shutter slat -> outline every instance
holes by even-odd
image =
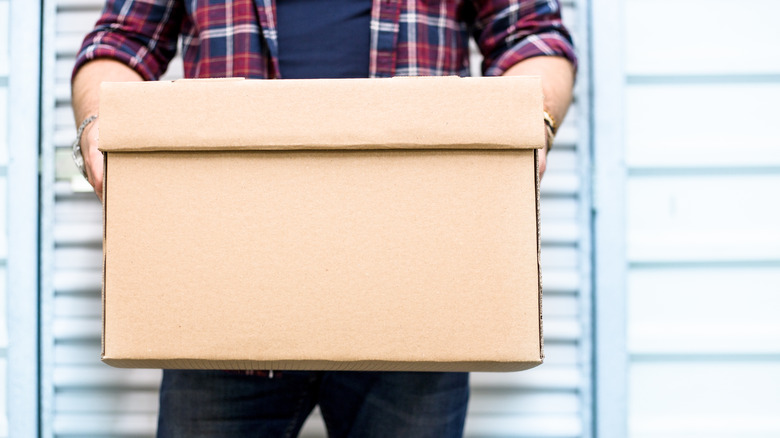
[[[107,394],[112,394],[111,389],[129,388],[153,390],[157,391],[161,378],[161,370],[127,369],[114,368],[98,363],[89,365],[77,366],[60,366],[54,371],[53,382],[59,389],[95,389],[100,388]]]
[[[63,414],[55,415],[52,428],[55,435],[61,437],[99,437],[103,438],[115,436],[120,437],[154,436],[157,423],[156,413],[139,413],[137,414],[105,415],[89,414]]]
[[[474,396],[469,407],[469,413],[479,415],[557,414],[561,413],[575,414],[581,409],[578,395],[574,392],[526,391],[520,398],[511,391],[496,391],[494,387],[487,391],[476,389],[472,392]]]
[[[579,415],[543,415],[535,414],[533,415],[509,415],[505,416],[495,415],[483,415],[470,417],[466,423],[466,436],[477,437],[552,438],[572,438],[579,437],[583,431],[582,421]]]
[[[100,292],[102,283],[102,270],[99,268],[75,270],[61,270],[55,273],[53,281],[54,290],[59,293]]]
[[[498,390],[505,390],[510,389],[526,391],[536,389],[554,390],[558,391],[567,390],[576,390],[582,386],[582,373],[576,365],[556,365],[545,362],[543,365],[530,370],[518,373],[471,373],[472,386],[487,390],[491,389]]]
[[[100,414],[111,413],[136,414],[155,413],[158,406],[157,390],[127,390],[119,394],[113,394],[91,390],[61,390],[55,396],[55,404],[54,408],[58,413],[67,414]]]

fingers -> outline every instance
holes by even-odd
[[[83,138],[85,139],[82,149],[82,155],[83,155],[89,183],[91,184],[100,201],[102,202],[103,188],[103,155],[98,149],[98,145],[99,121],[97,120],[89,126],[89,131],[85,131]]]

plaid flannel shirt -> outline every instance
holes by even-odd
[[[468,38],[473,35],[484,57],[482,69],[484,75],[499,75],[516,63],[529,57],[549,55],[563,56],[576,63],[570,35],[561,23],[559,1],[550,0],[373,0],[371,23],[370,77],[460,75],[469,76]],[[180,35],[185,77],[194,78],[219,77],[280,78],[274,0],[108,0],[94,30],[87,35],[77,57],[74,73],[87,61],[97,58],[112,58],[127,64],[147,80],[159,79],[175,54]]]

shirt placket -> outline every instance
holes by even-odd
[[[396,49],[398,41],[399,23],[402,0],[374,0],[372,5],[371,28],[371,44],[369,70],[369,76],[373,78],[390,77],[394,75],[396,63]]]
[[[276,9],[275,0],[255,0],[261,32],[269,52],[267,62],[267,78],[280,78],[280,71],[278,57],[278,39],[277,32]]]

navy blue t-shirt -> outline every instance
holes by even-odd
[[[369,74],[371,0],[276,0],[278,42],[278,54],[281,78],[291,79],[312,78],[367,78]]]

